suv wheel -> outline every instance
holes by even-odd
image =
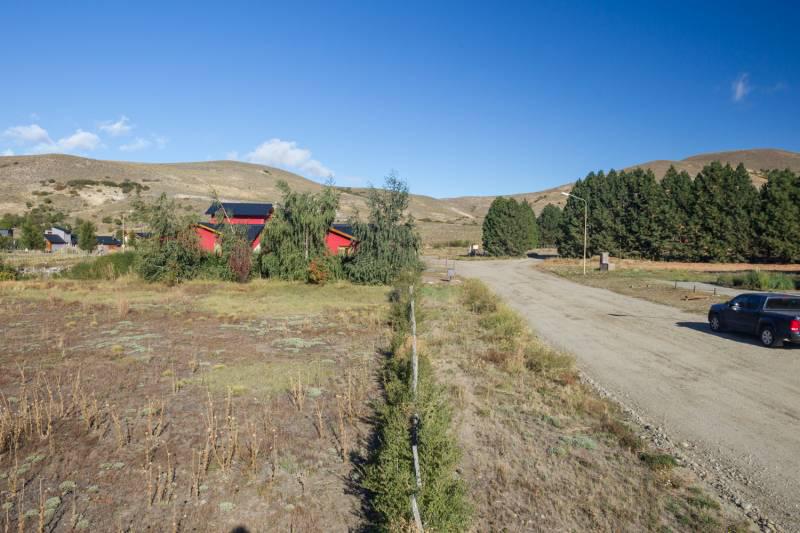
[[[780,342],[777,341],[774,330],[771,326],[766,326],[761,329],[760,335],[760,339],[763,346],[768,347],[776,347],[780,345]]]
[[[711,331],[718,332],[722,331],[722,326],[720,318],[718,314],[713,314],[709,319],[709,324]]]

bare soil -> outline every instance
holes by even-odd
[[[0,524],[16,532],[22,519],[30,531],[43,523],[45,531],[164,531],[225,531],[240,526],[251,530],[309,531],[357,529],[364,523],[362,496],[352,483],[354,466],[364,454],[372,430],[370,401],[379,396],[375,374],[387,336],[383,303],[376,307],[373,289],[363,293],[357,287],[337,301],[320,303],[317,311],[289,306],[284,296],[277,311],[248,313],[246,308],[225,314],[188,305],[169,305],[187,288],[141,287],[122,283],[101,285],[115,290],[113,303],[99,303],[90,291],[82,301],[63,297],[84,288],[81,284],[35,284],[26,291],[9,282],[0,287],[0,462]],[[203,296],[236,302],[249,296],[231,284],[204,285]],[[307,300],[316,299],[315,287],[288,287]],[[268,299],[268,283],[253,287]]]

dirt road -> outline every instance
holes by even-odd
[[[605,290],[583,286],[534,269],[533,259],[459,262],[456,269],[459,276],[480,278],[529,320],[530,325],[543,339],[574,354],[582,370],[652,425],[659,427],[713,478],[718,478],[771,519],[789,531],[800,531],[800,347],[766,350],[747,337],[711,334],[703,317]]]

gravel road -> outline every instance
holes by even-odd
[[[582,371],[678,446],[684,456],[722,490],[733,493],[745,509],[767,517],[786,530],[800,532],[800,346],[767,350],[748,337],[729,334],[711,334],[704,317],[604,290],[580,285],[535,269],[534,260],[460,261],[455,268],[459,276],[480,278],[527,318],[533,329],[545,340],[574,354]]]

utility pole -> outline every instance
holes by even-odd
[[[586,276],[587,249],[588,237],[588,203],[586,199],[577,196],[570,193],[564,192],[562,190],[561,194],[565,196],[572,197],[584,202],[584,232],[583,267],[583,275]]]

